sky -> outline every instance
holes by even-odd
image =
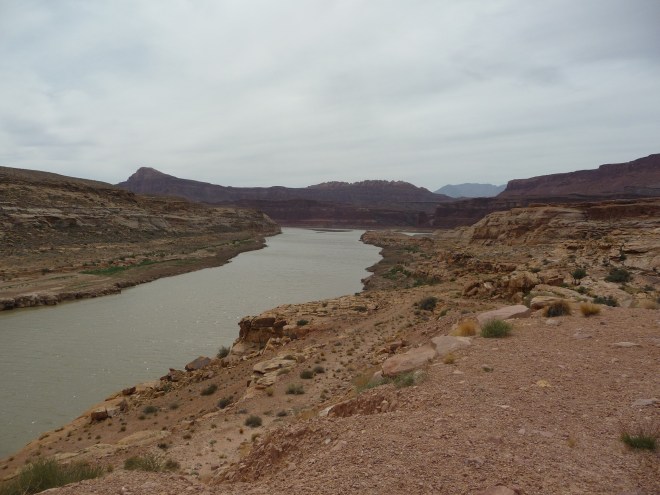
[[[371,179],[402,180],[433,190],[447,184],[474,182],[501,184],[511,179],[593,168],[601,164],[624,162],[660,151],[660,0],[0,0],[0,165],[47,171],[117,184],[143,165],[180,177],[233,186],[305,186],[331,180],[352,181]]]

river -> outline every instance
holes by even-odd
[[[199,355],[213,356],[221,345],[230,346],[238,334],[238,322],[243,316],[254,315],[278,305],[324,299],[357,292],[362,289],[361,279],[368,275],[365,269],[380,260],[379,248],[360,243],[360,231],[332,232],[285,228],[282,234],[268,239],[268,248],[241,254],[226,265],[159,280],[126,290],[119,294],[47,307],[0,312],[0,458],[14,452],[42,433],[69,422],[85,410],[117,390],[164,375],[170,367],[180,368]]]

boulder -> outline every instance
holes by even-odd
[[[208,357],[200,356],[199,357],[187,364],[185,366],[186,371],[195,371],[203,368],[211,364],[212,360]]]
[[[258,363],[253,366],[253,371],[260,374],[264,374],[284,368],[289,368],[294,366],[298,363],[295,359],[283,358],[278,357],[269,360],[263,361]]]
[[[425,365],[436,357],[437,353],[434,347],[427,345],[417,348],[411,349],[405,353],[396,355],[389,358],[382,364],[382,371],[384,376],[395,376],[399,374],[415,370]]]
[[[485,312],[481,313],[477,316],[477,321],[481,324],[494,319],[506,320],[512,318],[523,318],[527,317],[531,314],[532,310],[524,305],[514,305],[512,306],[508,306]]]
[[[109,418],[109,414],[107,409],[103,408],[104,409],[97,409],[91,412],[90,417],[91,421],[102,421]]]
[[[125,396],[129,396],[135,394],[136,390],[136,387],[134,386],[130,387],[129,387],[122,390],[122,395]]]
[[[530,305],[531,310],[537,310],[542,309],[548,306],[553,303],[560,301],[561,299],[560,297],[552,296],[536,296],[531,300]]]
[[[431,341],[438,355],[443,356],[455,350],[467,347],[471,345],[471,339],[468,337],[459,337],[453,336],[441,335],[433,338]]]

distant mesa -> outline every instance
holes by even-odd
[[[429,227],[432,214],[438,204],[452,199],[406,182],[400,181],[370,180],[352,183],[344,182],[327,182],[302,188],[291,188],[279,186],[265,187],[230,187],[174,177],[147,167],[142,167],[127,180],[117,185],[132,192],[143,194],[178,196],[194,201],[215,204],[227,204],[260,209],[280,224],[287,225],[369,227]]]
[[[467,198],[488,197],[492,197],[496,196],[506,188],[506,185],[499,185],[476,183],[462,183],[464,184],[446,185],[434,192],[437,194],[442,194],[454,198]]]

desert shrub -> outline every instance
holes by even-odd
[[[426,377],[423,373],[419,371],[412,371],[396,375],[392,380],[396,388],[402,388],[411,386],[421,382]]]
[[[204,396],[208,396],[213,394],[217,391],[218,387],[216,384],[210,384],[201,391],[201,395]]]
[[[299,375],[301,379],[312,379],[314,376],[314,372],[311,370],[307,369],[300,372],[300,375]]]
[[[477,331],[479,327],[478,322],[472,319],[465,319],[458,323],[457,327],[451,333],[451,335],[456,336],[471,336],[476,335]]]
[[[456,358],[454,354],[450,352],[451,353],[448,353],[444,356],[443,361],[444,364],[454,364],[456,360]]]
[[[323,366],[318,365],[313,368],[313,372],[316,374],[321,374],[325,373],[325,370]]]
[[[218,351],[217,356],[217,358],[221,359],[226,357],[228,356],[230,352],[230,348],[225,346],[221,346]]]
[[[599,314],[601,310],[599,305],[591,303],[586,302],[580,304],[580,310],[583,315],[583,316],[587,317]]]
[[[581,286],[576,289],[576,290],[579,294],[584,295],[588,293],[589,291],[586,287],[582,286]]]
[[[431,311],[435,308],[438,301],[439,300],[435,297],[431,296],[418,301],[417,306],[421,309],[427,311]]]
[[[244,425],[249,427],[254,428],[258,427],[262,425],[262,418],[258,416],[254,415],[251,415],[246,418]]]
[[[582,267],[578,267],[571,272],[571,276],[572,276],[576,285],[582,278],[586,277],[587,273],[586,269]]]
[[[127,458],[124,462],[124,469],[129,470],[137,470],[153,472],[158,472],[163,470],[163,464],[161,458],[153,454],[146,454],[143,456],[134,456]]]
[[[300,384],[291,384],[287,387],[286,392],[286,394],[295,395],[300,395],[304,394],[304,389],[302,385]]]
[[[570,305],[567,301],[563,300],[551,302],[544,310],[544,315],[547,317],[556,317],[571,314],[571,309]]]
[[[617,307],[618,305],[618,301],[612,296],[605,296],[607,297],[599,296],[595,296],[593,299],[593,303],[598,304],[606,305],[612,307]]]
[[[304,326],[308,324],[309,322],[309,321],[305,319],[301,319],[296,322],[297,326]]]
[[[224,397],[218,401],[217,406],[220,409],[224,409],[232,403],[232,398],[230,397]]]
[[[642,449],[654,451],[657,447],[657,442],[660,435],[660,430],[657,426],[646,425],[640,426],[632,430],[627,428],[622,428],[621,436],[620,439],[631,448],[636,449]]]
[[[148,405],[143,408],[143,413],[146,414],[152,414],[158,412],[159,408],[156,406],[150,405]]]
[[[511,325],[505,321],[497,319],[493,319],[485,323],[482,327],[481,332],[481,336],[487,338],[498,338],[505,337],[509,335],[512,329]]]
[[[164,463],[164,470],[169,471],[176,471],[181,468],[180,467],[180,463],[176,461],[169,459]]]
[[[56,461],[52,459],[40,459],[31,463],[24,467],[16,478],[0,486],[0,495],[29,495],[41,492],[48,489],[62,486],[71,483],[83,480],[95,478],[101,476],[104,471],[103,467],[95,466],[85,463],[75,463],[66,465],[60,464]]]
[[[605,277],[605,281],[612,282],[621,283],[625,283],[631,281],[631,275],[629,271],[624,268],[612,268],[607,276]]]

